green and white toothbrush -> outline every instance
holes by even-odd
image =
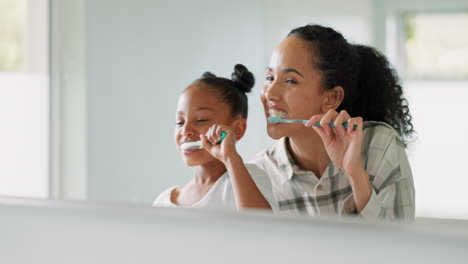
[[[203,146],[201,141],[196,141],[194,142],[189,142],[181,144],[181,149],[184,150],[188,150],[203,149]],[[217,144],[221,143],[224,138],[226,137],[227,133],[225,132],[221,132],[221,138],[217,143]]]

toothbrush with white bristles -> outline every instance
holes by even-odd
[[[273,123],[297,123],[306,124],[308,121],[309,120],[291,119],[284,119],[277,116],[271,116],[268,118],[268,122]],[[348,129],[348,122],[343,122],[342,124],[345,129]],[[335,128],[334,121],[333,121],[330,122],[330,127]],[[321,127],[320,123],[319,122],[317,122],[313,124],[315,125],[313,126]],[[357,125],[354,125],[353,128],[354,130],[357,129]]]
[[[203,149],[202,141],[197,141],[193,142],[189,142],[181,144],[180,148],[183,150],[188,150]],[[217,144],[221,143],[224,138],[226,137],[227,133],[225,132],[221,132],[221,138],[217,143]]]

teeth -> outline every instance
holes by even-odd
[[[198,141],[194,142],[187,142],[180,145],[182,146],[180,146],[182,150],[186,150],[201,149],[203,148],[201,141]]]
[[[269,111],[268,112],[270,116],[275,116],[280,118],[284,118],[287,117],[288,113],[286,112],[281,111],[273,109],[269,109]]]

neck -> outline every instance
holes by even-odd
[[[330,162],[330,159],[327,153],[322,140],[318,134],[314,131],[311,131],[311,133],[303,134],[295,136],[290,137],[286,145],[290,154],[297,163],[302,169],[308,170],[314,172],[316,176],[320,178]]]
[[[211,184],[215,182],[226,172],[226,168],[224,164],[218,160],[215,160],[208,163],[201,165],[195,167],[194,174],[194,180],[193,180],[195,184]]]

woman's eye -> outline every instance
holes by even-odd
[[[179,126],[183,125],[185,123],[182,121],[176,121],[176,125]]]
[[[296,84],[297,82],[291,79],[287,79],[286,82],[286,83],[291,84]]]
[[[270,82],[274,80],[272,76],[268,76],[265,78],[267,79],[265,80]]]
[[[198,123],[202,123],[208,121],[207,119],[201,119],[197,120]]]

